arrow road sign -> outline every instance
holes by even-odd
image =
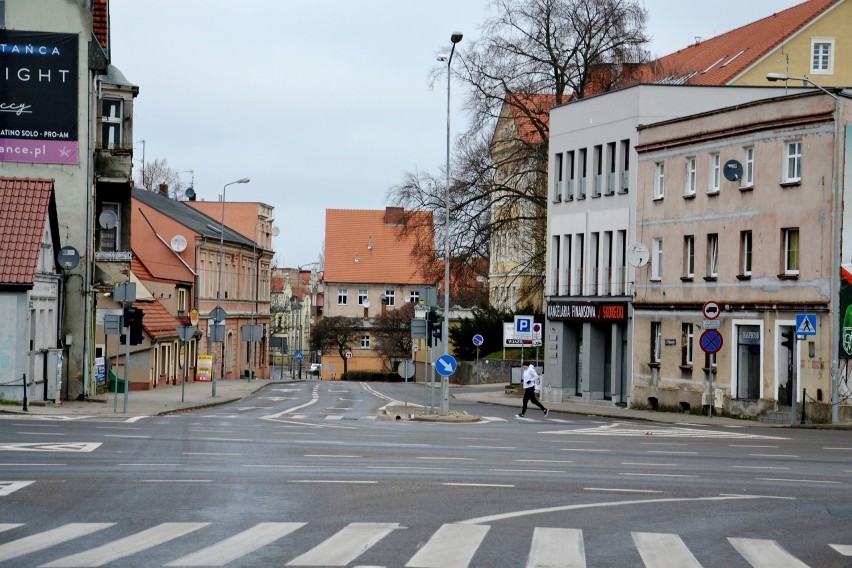
[[[448,354],[440,356],[436,361],[435,368],[439,375],[444,376],[449,376],[455,373],[457,366],[457,362],[454,357]]]

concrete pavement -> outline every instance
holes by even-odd
[[[28,411],[24,412],[21,405],[0,404],[0,413],[15,413],[32,415],[87,416],[97,415],[154,416],[201,408],[234,403],[261,389],[300,381],[292,379],[285,374],[282,379],[256,379],[250,382],[244,379],[216,380],[216,396],[212,396],[212,384],[208,382],[188,382],[184,385],[171,385],[145,391],[129,391],[126,412],[123,393],[92,396],[88,401],[64,401],[57,405],[40,402],[29,402]],[[553,413],[590,415],[620,419],[641,420],[673,424],[709,425],[732,427],[740,426],[779,427],[752,421],[720,417],[710,417],[686,413],[674,413],[620,408],[607,403],[578,399],[565,402],[543,402]],[[465,386],[451,385],[451,399],[514,407],[521,410],[521,396],[505,394],[505,384]],[[530,417],[536,417],[540,411],[536,408],[530,408]],[[449,416],[447,421],[458,421]]]

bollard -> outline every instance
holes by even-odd
[[[26,374],[23,374],[22,381],[23,379],[23,405],[22,409],[24,412],[28,412],[28,402],[27,387]]]

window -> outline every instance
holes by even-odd
[[[565,188],[564,197],[565,201],[572,201],[574,197],[575,171],[575,162],[574,151],[569,151],[565,153],[565,164],[567,168],[567,184]]]
[[[178,289],[177,294],[178,292],[177,303],[177,309],[179,313],[186,312],[187,310],[187,289]]]
[[[115,220],[115,226],[110,229],[99,227],[100,235],[99,250],[113,252],[120,250],[121,243],[120,239],[121,235],[120,208],[120,204],[115,202],[104,202],[102,205],[102,211],[100,215],[104,215],[104,213],[110,212],[114,214],[114,219],[111,215],[110,218]]]
[[[662,274],[663,248],[662,238],[654,238],[652,241],[651,275],[651,280],[661,280]]]
[[[682,326],[681,353],[681,365],[685,367],[687,366],[691,367],[693,363],[693,352],[694,332],[693,323],[683,323]]]
[[[651,322],[650,345],[650,356],[652,365],[659,365],[661,361],[661,347],[662,341],[661,322]]]
[[[366,289],[359,289],[358,296],[358,304],[359,306],[363,306],[365,302],[369,301],[368,300],[368,293]]]
[[[684,238],[684,254],[683,279],[692,279],[694,276],[694,235],[686,235]]]
[[[801,181],[801,141],[791,141],[786,143],[786,164],[784,181],[789,183]]]
[[[338,305],[346,305],[347,303],[347,298],[348,294],[347,289],[338,289]]]
[[[630,145],[630,139],[621,140],[620,146],[621,172],[621,187],[620,191],[623,193],[627,193],[629,189],[629,167]]]
[[[709,184],[708,189],[708,193],[714,193],[719,192],[721,179],[721,159],[719,153],[711,153],[709,160],[709,171],[708,178]]]
[[[812,38],[812,50],[811,73],[818,74],[833,74],[833,64],[834,40],[823,38]]]
[[[614,195],[616,188],[616,142],[611,142],[607,144],[606,155],[606,177],[605,181],[606,193],[608,195]]]
[[[664,198],[664,163],[659,162],[655,164],[654,191],[654,196],[653,196],[655,200]]]
[[[754,183],[754,147],[744,147],[743,164],[743,177],[740,184],[744,187],[753,187]]]
[[[696,192],[696,157],[690,157],[686,159],[686,177],[685,196],[694,196]]]
[[[586,195],[587,164],[587,148],[579,149],[578,158],[579,181],[577,191],[577,199],[585,199]]]
[[[415,290],[411,290],[409,294],[409,298],[408,300],[409,302],[417,304],[419,301],[419,291]]]
[[[784,275],[798,275],[799,271],[799,232],[798,228],[788,228],[783,230],[784,254]]]
[[[361,335],[360,345],[362,349],[369,349],[370,347],[370,336],[368,335]]]
[[[555,177],[553,202],[558,203],[562,201],[563,191],[563,178],[564,172],[563,157],[563,153],[557,153],[555,156],[554,170],[555,168]]]
[[[740,234],[740,275],[746,276],[750,276],[752,271],[752,231],[742,231]]]
[[[385,303],[389,306],[394,306],[395,304],[395,294],[394,290],[386,290],[384,295],[384,299]]]
[[[602,192],[603,180],[603,145],[596,145],[593,149],[593,197],[600,197]]]
[[[708,234],[707,239],[707,275],[709,278],[714,279],[718,277],[718,234]]]
[[[122,101],[118,99],[104,99],[102,102],[102,147],[110,149],[121,147],[122,143],[122,122],[123,118],[122,107]]]

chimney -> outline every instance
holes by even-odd
[[[169,193],[169,185],[166,183],[163,183],[159,184],[159,192],[168,197]]]
[[[404,208],[400,207],[386,207],[384,218],[384,223],[387,225],[403,225],[405,216]]]

